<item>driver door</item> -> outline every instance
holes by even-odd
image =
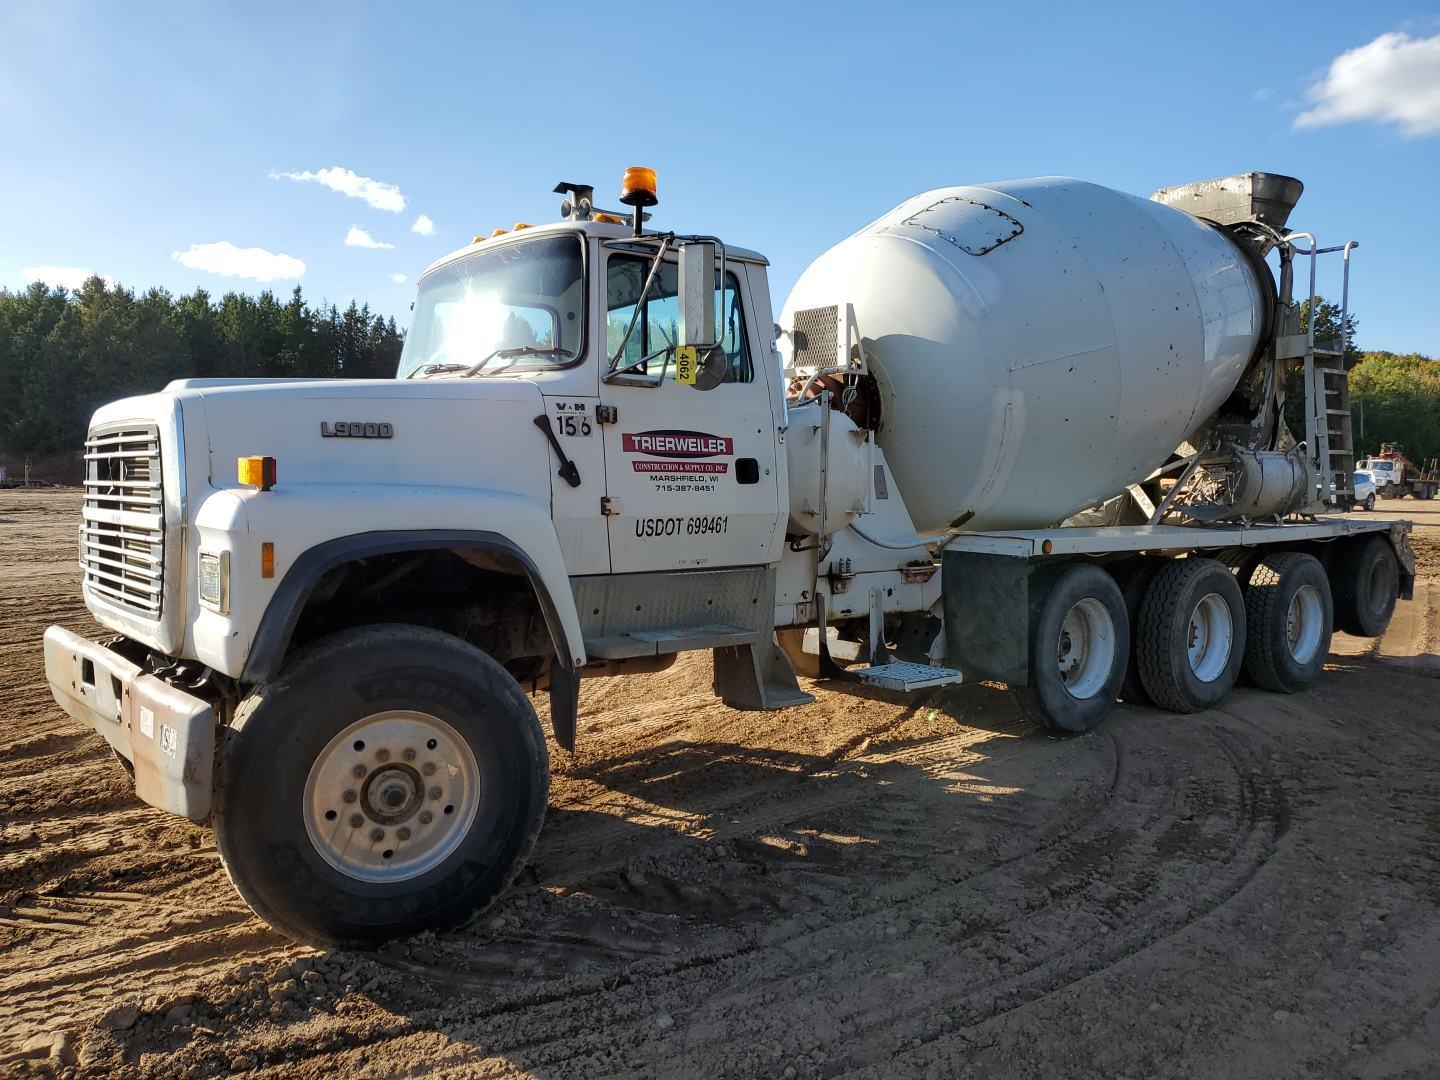
[[[725,379],[708,392],[677,382],[674,355],[660,354],[635,371],[651,375],[664,373],[658,387],[601,382],[601,402],[618,410],[617,422],[604,425],[608,520],[612,572],[617,573],[749,566],[775,561],[783,524],[779,506],[777,423],[772,413],[768,366],[758,363],[745,274],[729,269],[722,289],[717,269],[715,302],[724,322]],[[644,255],[609,251],[606,260],[604,285],[608,346],[602,369],[607,369],[634,318],[634,328],[621,361],[623,365],[676,343],[680,318],[677,264],[672,260],[664,264],[646,303],[636,309],[652,259]]]

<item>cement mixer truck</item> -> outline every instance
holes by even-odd
[[[188,380],[98,409],[88,433],[79,554],[85,604],[112,636],[98,642],[54,626],[44,640],[46,674],[59,705],[108,740],[145,802],[210,826],[234,886],[263,920],[303,941],[360,944],[469,921],[513,882],[537,838],[546,809],[549,749],[531,697],[546,692],[553,744],[570,751],[583,734],[578,692],[585,677],[663,671],[683,652],[711,652],[715,694],[737,709],[778,710],[812,701],[796,670],[830,689],[910,694],[969,680],[1006,684],[1027,717],[1063,736],[1092,730],[1121,700],[1188,714],[1217,705],[1243,671],[1263,690],[1294,694],[1319,681],[1333,631],[1378,636],[1416,572],[1406,524],[1340,516],[1352,470],[1343,362],[1298,329],[1298,300],[1314,294],[1316,261],[1333,250],[1347,277],[1354,243],[1331,249],[1286,226],[1301,183],[1264,172],[1165,188],[1147,200],[1063,177],[952,187],[916,195],[838,244],[805,271],[776,319],[762,255],[712,236],[656,229],[654,172],[627,170],[618,209],[599,209],[592,186],[563,182],[560,221],[484,234],[423,272],[397,376],[393,381]],[[1286,425],[1285,390],[1302,371],[1304,431]]]

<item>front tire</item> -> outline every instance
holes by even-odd
[[[1114,578],[1098,566],[1079,564],[1064,569],[1045,591],[1032,617],[1030,648],[1031,670],[1029,686],[1015,688],[1015,694],[1024,715],[1060,733],[1080,733],[1097,726],[1113,709],[1128,665],[1130,633],[1124,598]]]
[[[1368,512],[1373,512],[1376,501],[1376,496],[1373,492],[1364,500],[1364,509]]]
[[[217,765],[215,828],[222,861],[237,890],[263,920],[296,939],[319,945],[373,945],[398,935],[462,925],[492,903],[518,875],[539,834],[548,795],[548,756],[543,734],[530,702],[514,679],[494,659],[454,637],[430,629],[386,624],[344,631],[306,648],[275,681],[256,690],[240,707],[226,734]]]
[[[1233,570],[1215,559],[1194,556],[1172,561],[1155,576],[1141,606],[1140,620],[1135,629],[1139,672],[1147,692],[1158,706],[1177,713],[1194,713],[1216,705],[1234,685],[1243,660],[1245,644],[1244,600]]]

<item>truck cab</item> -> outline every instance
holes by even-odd
[[[742,708],[807,702],[774,639],[777,565],[786,546],[785,398],[763,256],[707,238],[647,233],[635,223],[655,185],[640,176],[632,213],[594,211],[589,188],[572,189],[561,222],[496,231],[437,261],[420,276],[411,327],[394,381],[188,380],[98,410],[89,437],[80,553],[86,606],[118,638],[102,645],[57,627],[46,633],[47,676],[62,707],[101,733],[133,770],[141,799],[215,827],[232,878],[255,910],[299,938],[363,941],[477,909],[516,873],[544,811],[546,740],[524,692],[548,688],[556,742],[573,748],[580,675],[663,668],[685,649],[716,650],[717,691]],[[257,830],[275,783],[304,810]],[[492,853],[463,890],[454,878],[481,847]],[[296,719],[321,706],[335,718],[314,730]],[[394,905],[366,906],[360,897],[388,888]],[[432,880],[437,892],[417,904],[414,883]],[[299,873],[310,891],[299,901],[289,878]]]

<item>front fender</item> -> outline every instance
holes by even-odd
[[[462,549],[502,552],[516,558],[534,587],[559,658],[566,667],[578,669],[586,660],[573,594],[548,505],[514,493],[470,489],[359,485],[289,484],[264,492],[224,492],[210,498],[199,516],[199,549],[225,546],[230,550],[232,607],[225,635],[201,634],[197,625],[195,657],[251,686],[275,676],[298,619],[316,583],[330,569],[357,558],[409,550]],[[261,577],[260,548],[265,541],[275,544],[275,571],[272,580]],[[225,644],[223,663],[205,654]]]

